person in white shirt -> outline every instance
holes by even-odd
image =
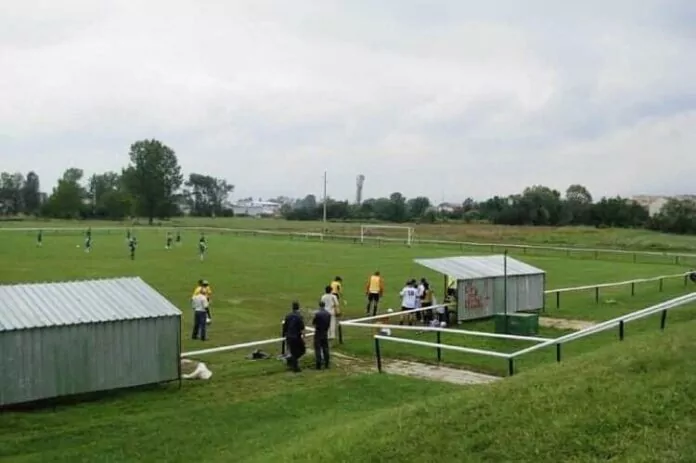
[[[412,281],[407,282],[406,286],[400,291],[400,295],[402,299],[401,307],[402,311],[406,311],[410,310],[417,309],[418,293],[415,280],[410,280]],[[413,325],[413,313],[409,313],[407,317],[408,323],[409,326]],[[399,324],[403,326],[403,316]]]
[[[205,341],[207,337],[207,318],[208,300],[205,294],[199,293],[192,297],[192,307],[194,311],[194,321],[193,326],[192,339],[199,339]]]
[[[341,316],[340,308],[340,304],[337,296],[333,292],[331,286],[325,286],[325,294],[322,295],[320,299],[320,303],[323,303],[325,308],[331,314],[331,320],[327,339],[332,340],[336,338],[337,318]]]

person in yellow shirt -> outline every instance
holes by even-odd
[[[343,289],[343,281],[341,277],[340,276],[336,276],[332,282],[330,284],[331,290],[331,294],[335,295],[339,301],[342,297]]]
[[[379,271],[377,271],[369,277],[366,286],[366,294],[367,298],[366,315],[370,315],[375,316],[377,313],[379,301],[384,292],[384,283]]]
[[[210,305],[212,294],[212,289],[207,280],[198,280],[198,284],[194,290],[192,297],[194,297],[199,294],[205,295],[208,301],[208,307],[206,308],[207,318],[206,323],[211,324],[212,320],[210,309]]]

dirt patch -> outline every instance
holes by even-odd
[[[429,380],[447,382],[460,385],[487,384],[502,379],[502,378],[460,369],[451,368],[442,366],[403,361],[389,361],[383,365],[383,370],[387,373],[421,378]]]
[[[574,330],[579,331],[593,326],[598,323],[594,322],[579,320],[564,319],[556,318],[540,317],[539,322],[540,326],[545,327],[564,330]]]

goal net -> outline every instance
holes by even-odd
[[[411,246],[413,241],[414,233],[414,227],[390,225],[361,225],[360,236],[360,242],[363,243],[367,240],[381,238],[387,238],[391,240],[395,240],[395,237],[386,237],[384,231],[389,230],[399,231],[402,233],[393,233],[397,235],[401,234],[405,235],[405,243],[407,246]]]

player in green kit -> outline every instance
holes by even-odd
[[[173,242],[172,236],[170,232],[167,232],[166,237],[166,244],[165,249],[170,250],[172,246],[172,240]]]
[[[135,236],[131,236],[129,240],[130,259],[133,260],[135,259],[135,253],[137,246],[137,240]]]
[[[42,230],[39,230],[37,236],[37,247],[42,247]]]
[[[85,252],[89,253],[90,251],[91,253],[92,245],[92,236],[91,227],[88,229],[86,233],[85,242]]]
[[[207,242],[205,237],[203,233],[201,233],[201,235],[199,239],[199,244],[198,242],[200,260],[203,261],[206,253],[207,251]]]
[[[181,239],[181,234],[179,230],[177,230],[176,235],[176,242],[177,246],[181,245],[182,237]]]

